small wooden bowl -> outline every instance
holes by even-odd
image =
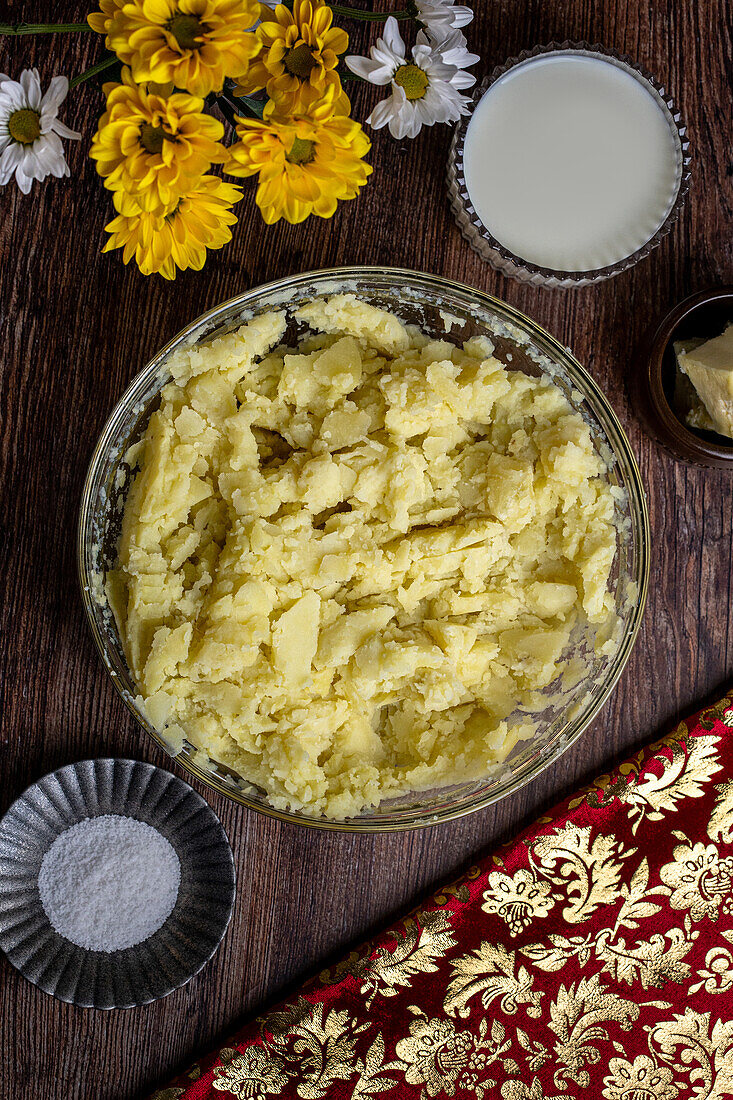
[[[696,429],[681,421],[674,408],[673,399],[676,371],[676,360],[673,347],[674,341],[699,337],[707,339],[719,335],[733,320],[733,285],[700,292],[684,300],[666,315],[656,328],[650,329],[640,349],[636,366],[630,381],[632,399],[652,435],[678,458],[697,465],[733,469],[733,442],[714,432]]]

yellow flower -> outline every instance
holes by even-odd
[[[177,268],[201,270],[206,258],[206,249],[219,249],[231,239],[231,227],[237,220],[230,207],[243,197],[239,188],[210,175],[204,175],[167,213],[143,211],[133,197],[121,191],[115,192],[112,199],[119,214],[105,227],[110,236],[103,252],[123,248],[123,261],[127,264],[133,257],[144,275],[158,272],[168,279],[175,279]]]
[[[361,159],[369,151],[370,143],[360,125],[344,115],[335,113],[340,98],[333,88],[329,95],[309,106],[305,114],[290,118],[282,114],[270,102],[262,119],[239,119],[237,126],[238,142],[229,148],[230,160],[226,170],[234,176],[248,176],[260,173],[256,201],[267,224],[272,224],[281,218],[293,223],[299,223],[312,214],[327,218],[333,215],[339,200],[355,198],[373,169]]]
[[[122,7],[126,0],[99,0],[100,11],[91,13],[87,17],[87,21],[94,32],[107,35],[109,29],[109,25],[115,13]]]
[[[303,93],[312,88],[320,96],[333,87],[340,91],[340,79],[335,71],[339,55],[348,48],[348,36],[343,29],[332,27],[332,10],[321,0],[294,0],[292,13],[283,5],[278,5],[273,13],[263,4],[260,9],[263,21],[251,36],[257,52],[245,75],[240,78],[236,94],[248,94],[264,87],[285,114],[301,113],[304,108]]]
[[[97,169],[109,189],[126,191],[134,195],[142,210],[152,211],[162,207],[169,208],[213,162],[220,163],[226,159],[226,151],[220,143],[224,131],[221,123],[203,111],[204,100],[184,93],[167,94],[165,89],[135,84],[128,68],[123,68],[121,84],[106,84],[107,109],[100,119],[98,130],[92,141],[90,155],[97,163]]]
[[[171,82],[177,87],[202,97],[221,89],[225,78],[242,76],[258,46],[253,35],[247,33],[259,17],[257,0],[127,0],[112,13],[107,26],[107,44],[125,64],[129,64],[135,81]],[[117,0],[104,0],[108,6]]]

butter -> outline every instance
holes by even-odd
[[[694,429],[710,431],[717,431],[716,427],[687,375],[683,373],[680,364],[680,356],[696,349],[706,342],[703,338],[694,338],[686,340],[673,342],[673,349],[676,357],[677,367],[675,378],[673,405],[675,411],[680,419]]]
[[[733,323],[721,335],[687,351],[674,345],[679,368],[689,379],[709,416],[714,430],[733,439]],[[695,426],[704,427],[702,423],[687,420]]]

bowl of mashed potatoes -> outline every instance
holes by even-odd
[[[197,319],[170,342],[132,381],[102,432],[89,469],[80,512],[79,561],[85,609],[106,668],[138,723],[196,777],[243,804],[282,819],[328,828],[378,830],[423,826],[472,812],[520,788],[565,751],[595,716],[624,668],[641,622],[647,584],[650,534],[643,489],[630,445],[601,391],[568,351],[532,322],[492,296],[437,277],[399,270],[353,268],[303,274],[243,293]]]

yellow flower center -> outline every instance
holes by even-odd
[[[296,137],[290,150],[286,155],[286,160],[291,163],[301,165],[308,164],[314,159],[315,153],[315,142],[308,139],[303,139]]]
[[[39,113],[29,108],[23,108],[12,113],[8,119],[7,126],[11,137],[18,143],[26,145],[32,143],[41,136]]]
[[[174,37],[180,48],[184,50],[190,50],[199,49],[203,44],[202,37],[210,28],[193,15],[187,15],[178,13],[165,24],[166,28]]]
[[[403,88],[407,99],[413,101],[422,98],[428,89],[429,81],[426,73],[415,64],[406,64],[399,67],[395,73],[393,79],[396,84]]]
[[[151,154],[160,155],[165,141],[176,142],[177,140],[174,136],[170,134],[161,126],[155,126],[145,121],[140,128],[140,142],[144,149]]]
[[[283,59],[284,66],[289,73],[301,80],[307,80],[311,72],[318,62],[314,56],[313,51],[306,43],[301,44],[288,50]]]

